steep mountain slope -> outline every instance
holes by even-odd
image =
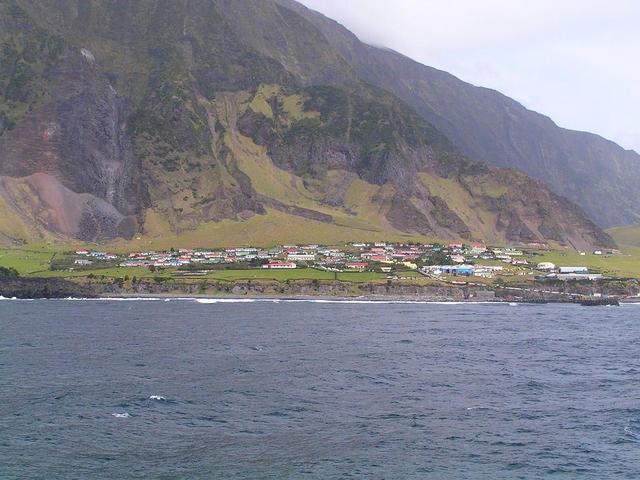
[[[522,173],[488,167],[463,157],[443,134],[395,96],[361,81],[359,75],[316,27],[294,11],[269,0],[0,0],[0,39],[3,55],[0,67],[0,229],[5,237],[31,239],[52,234],[94,241],[138,236],[189,239],[205,245],[263,229],[275,242],[300,238],[300,229],[317,242],[340,239],[409,238],[483,239],[494,242],[549,243],[576,246],[609,245],[613,242],[575,206]]]
[[[640,223],[640,154],[623,149],[614,143],[596,135],[560,128],[549,118],[527,109],[515,101],[493,90],[472,86],[445,72],[423,65],[395,52],[372,47],[362,43],[350,32],[336,22],[291,0],[280,0],[282,4],[300,13],[322,31],[332,44],[361,77],[372,84],[391,91],[410,105],[424,118],[445,134],[468,156],[496,166],[519,169],[541,180],[555,192],[576,202],[602,227]]]
[[[632,225],[634,226],[619,227],[615,227],[607,230],[607,232],[616,242],[621,247],[625,247],[627,250],[629,247],[640,248],[640,225]]]

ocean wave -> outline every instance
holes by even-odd
[[[167,399],[163,396],[157,395],[151,395],[150,397],[149,395],[149,400],[161,401],[165,401]]]
[[[20,298],[13,296],[15,297],[8,297],[0,296],[0,301],[13,301],[26,302],[30,302],[35,300],[37,299],[27,298]]]
[[[518,303],[512,303],[489,301],[441,301],[419,300],[394,300],[355,298],[351,299],[345,298],[209,298],[187,297],[102,297],[94,298],[69,297],[58,299],[46,299],[53,301],[103,302],[193,302],[201,304],[232,304],[255,303],[299,303],[373,305],[401,305],[405,304],[412,305],[495,305],[518,306]],[[15,297],[9,298],[0,296],[0,300],[11,300],[32,301],[35,299],[19,299]],[[634,305],[627,302],[625,305]]]
[[[111,415],[116,418],[129,418],[130,416],[128,412],[123,412],[125,413],[112,413]]]
[[[205,304],[230,303],[244,303],[265,302],[269,302],[269,299],[238,299],[218,298],[220,299],[212,298],[197,298],[193,299],[196,303]]]
[[[91,302],[120,301],[161,301],[166,299],[159,297],[100,297],[96,298],[78,297],[52,298],[26,298],[8,297],[0,296],[0,300],[15,301],[32,301],[36,300],[57,301]],[[189,298],[185,298],[181,300],[193,300]]]
[[[94,300],[103,301],[162,301],[163,299],[164,298],[154,297],[117,297],[113,298],[105,297],[101,297],[97,299]]]
[[[503,302],[475,301],[438,301],[416,300],[387,300],[365,299],[338,299],[288,298],[282,299],[268,298],[187,298],[181,300],[191,300],[201,304],[236,303],[307,303],[330,304],[418,304],[441,305],[477,305],[481,304],[508,305]]]
[[[68,297],[63,299],[50,299],[53,300],[78,301],[98,302],[113,301],[161,301],[165,299],[159,297],[101,297],[95,298],[73,297]]]
[[[637,426],[638,425],[634,425],[631,424],[626,426],[625,425],[624,432],[636,442],[640,442],[640,431]],[[635,423],[637,422],[632,422]]]

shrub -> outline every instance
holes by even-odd
[[[18,271],[14,268],[10,267],[6,267],[0,266],[0,278],[15,278],[19,276],[19,275]]]

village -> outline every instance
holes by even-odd
[[[205,275],[211,270],[228,269],[256,269],[289,270],[309,268],[331,272],[376,272],[392,278],[405,272],[437,279],[463,280],[457,277],[474,277],[478,279],[489,279],[506,276],[527,277],[538,280],[591,281],[602,279],[604,274],[579,265],[557,265],[548,261],[535,261],[536,252],[513,248],[486,247],[480,244],[426,244],[377,242],[373,243],[351,243],[340,246],[302,245],[286,245],[269,248],[241,247],[218,249],[171,249],[167,251],[139,251],[123,254],[119,254],[87,249],[79,249],[72,253],[73,263],[64,267],[71,271],[92,270],[109,267],[130,268],[147,268],[153,272],[171,269],[177,274],[194,276]],[[618,250],[606,251],[596,250],[588,255],[618,255]],[[586,256],[587,252],[580,252],[580,256]]]

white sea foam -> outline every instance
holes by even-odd
[[[130,416],[128,412],[123,412],[125,413],[112,413],[111,415],[116,418],[129,418]]]
[[[504,302],[472,301],[433,301],[411,300],[384,300],[362,299],[311,299],[302,298],[298,299],[294,298],[279,299],[263,298],[197,298],[193,299],[181,299],[184,300],[193,300],[197,303],[204,304],[233,303],[309,303],[332,304],[420,304],[443,305],[468,305],[487,304],[504,305]]]
[[[199,298],[194,301],[201,304],[206,304],[229,303],[250,303],[262,301],[271,301],[268,299],[238,299],[218,298],[220,299],[212,298]]]
[[[74,301],[104,302],[107,301],[111,302],[114,301],[160,301],[165,299],[156,297],[108,297],[90,298],[72,297],[68,297],[63,300]]]
[[[157,395],[151,395],[149,398],[149,400],[163,401],[167,399],[163,396]]]
[[[201,304],[231,304],[254,303],[307,303],[330,304],[362,304],[373,305],[396,304],[404,304],[453,305],[476,305],[483,304],[516,306],[519,304],[513,303],[482,301],[439,301],[417,300],[389,300],[357,298],[353,299],[337,298],[333,299],[317,298],[208,298],[186,297],[106,297],[92,298],[68,297],[63,299],[48,299],[52,301],[61,301],[114,302],[157,302],[161,301],[166,302],[180,301],[191,302],[195,302]],[[20,300],[15,297],[9,298],[0,296],[0,300]],[[634,305],[633,303],[625,303],[625,305]],[[34,299],[24,299],[24,301],[30,301]]]
[[[624,432],[635,440],[638,441],[640,440],[640,432],[636,429],[629,425],[624,428]]]
[[[152,297],[116,297],[112,298],[108,297],[102,297],[95,300],[102,301],[162,301],[163,299],[164,298]]]

